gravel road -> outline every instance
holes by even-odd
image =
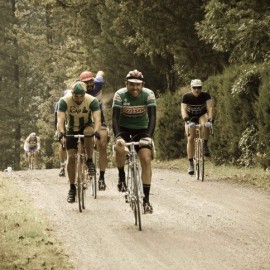
[[[66,198],[69,187],[67,177],[59,177],[56,169],[51,170],[23,171],[13,172],[14,182],[29,195],[33,202],[33,206],[41,210],[52,225],[55,236],[63,245],[70,257],[75,268],[79,270],[175,270],[219,270],[223,269],[234,270],[256,270],[270,270],[270,193],[238,185],[214,180],[202,182],[197,182],[195,178],[177,171],[154,169],[151,193],[151,199],[154,209],[153,215],[142,215],[142,231],[137,230],[129,205],[125,203],[123,194],[117,191],[117,173],[115,169],[108,169],[106,173],[107,191],[98,191],[98,196],[96,200],[87,193],[86,210],[82,213],[78,212],[78,203],[68,204]]]

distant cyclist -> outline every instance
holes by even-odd
[[[199,79],[195,79],[191,81],[191,92],[184,94],[182,98],[181,109],[181,113],[182,117],[185,122],[185,130],[187,137],[187,154],[189,162],[188,173],[193,176],[194,172],[194,167],[193,160],[195,148],[195,141],[194,143],[195,135],[195,129],[194,122],[197,123],[204,124],[208,121],[208,126],[211,126],[213,122],[213,105],[211,97],[209,93],[202,91],[202,81]],[[202,132],[204,140],[204,152],[205,156],[209,156],[208,142],[209,134],[209,128],[202,127]]]
[[[153,91],[144,87],[144,78],[142,73],[137,70],[133,70],[128,73],[126,77],[126,87],[119,89],[115,94],[113,100],[113,109],[112,122],[115,139],[116,163],[119,172],[118,189],[121,193],[126,191],[125,173],[124,168],[126,159],[125,146],[125,142],[129,142],[133,136],[135,141],[146,141],[150,142],[150,145],[145,146],[136,146],[142,169],[142,177],[144,196],[143,203],[144,213],[153,213],[153,208],[149,200],[150,189],[152,177],[152,170],[151,166],[152,154],[152,147],[151,143],[153,138],[156,122],[156,99]]]
[[[60,164],[60,170],[59,175],[60,177],[64,177],[65,175],[65,171],[66,161],[67,155],[65,145],[63,145],[60,141],[59,146],[58,152]],[[59,106],[59,102],[61,99],[61,97],[57,103],[56,103],[54,112],[55,118],[55,125],[56,135],[58,139],[57,126],[57,113]],[[68,94],[71,94],[71,90],[70,89],[66,89],[63,94],[64,94],[64,96]]]
[[[99,153],[99,160],[98,162],[100,171],[98,184],[99,190],[104,190],[106,189],[105,178],[105,171],[107,163],[107,150],[108,138],[109,134],[108,133],[108,129],[105,121],[104,110],[102,103],[102,88],[104,84],[104,72],[102,71],[98,71],[95,78],[92,73],[93,72],[87,71],[85,71],[80,74],[80,80],[84,82],[87,86],[87,93],[97,98],[100,103],[101,117],[101,119],[100,140],[97,141],[97,146]]]
[[[91,135],[95,134],[96,138],[100,138],[99,132],[101,124],[100,105],[96,98],[86,93],[86,84],[83,82],[76,82],[73,87],[70,96],[69,94],[61,98],[57,115],[57,128],[60,142],[65,145],[67,150],[67,169],[70,185],[70,189],[68,193],[67,201],[70,203],[74,203],[76,194],[75,178],[76,174],[75,161],[75,157],[77,150],[77,138],[66,136],[67,135],[73,135],[78,134]],[[93,137],[84,137],[84,144],[88,158],[86,162],[88,167],[88,173],[91,175],[95,174],[95,166],[92,159],[93,151]]]
[[[29,170],[31,168],[30,163],[31,165],[31,158],[33,154],[35,162],[34,166],[37,170],[38,166],[38,156],[40,149],[40,139],[38,135],[37,137],[37,134],[33,132],[27,137],[24,143],[24,149],[27,155],[28,161]]]

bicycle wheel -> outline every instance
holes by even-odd
[[[77,159],[77,193],[78,197],[79,211],[82,212],[82,196],[83,198],[82,192],[83,188],[82,190],[82,165],[81,158],[80,155]]]
[[[82,167],[82,171],[81,186],[82,192],[81,190],[82,196],[82,209],[85,209],[85,205],[86,191],[87,184],[86,181],[86,175],[85,171],[86,173],[85,169],[86,167],[85,160],[83,160]]]
[[[137,167],[133,168],[134,178],[134,188],[135,202],[134,213],[136,216],[135,221],[135,225],[138,225],[139,232],[140,231],[142,230],[141,215],[140,199],[139,192],[139,173]]]
[[[200,139],[199,142],[199,169],[200,167],[199,174],[199,178],[198,180],[204,181],[204,154],[203,139]]]
[[[199,140],[197,139],[195,139],[195,153],[193,161],[194,161],[195,171],[196,175],[196,179],[199,180],[200,175],[200,171],[199,156]]]
[[[92,194],[95,200],[97,197],[97,179],[96,179],[97,174],[95,171],[95,174],[91,176],[92,180],[91,179],[92,184],[91,182],[92,186],[91,184],[92,190]],[[95,166],[96,169],[97,167],[97,154],[96,150],[94,150],[93,155],[93,162]]]

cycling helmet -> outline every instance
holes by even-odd
[[[35,137],[36,135],[36,133],[34,132],[30,134],[30,137]]]
[[[93,74],[89,71],[85,71],[81,73],[80,76],[80,80],[84,82],[87,81],[93,80],[94,78]]]
[[[193,79],[195,80],[191,80],[191,87],[202,87],[202,81],[199,79]]]
[[[76,95],[81,95],[85,94],[86,90],[87,92],[87,87],[85,83],[83,82],[78,81],[78,82],[75,83],[73,87],[73,93]]]
[[[126,80],[130,82],[137,83],[143,83],[144,79],[143,74],[139,71],[135,69],[135,70],[129,72],[126,77]]]

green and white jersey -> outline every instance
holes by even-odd
[[[59,102],[59,106],[58,111],[67,113],[66,114],[66,130],[69,131],[78,131],[84,126],[92,123],[92,112],[97,111],[99,111],[100,105],[97,99],[89,94],[85,94],[85,96],[84,100],[80,105],[76,104],[72,97],[72,95],[67,95],[61,98]]]
[[[147,88],[143,88],[142,91],[138,97],[134,97],[130,95],[127,88],[127,87],[117,90],[114,96],[112,107],[120,108],[121,112],[119,122],[119,126],[130,129],[144,129],[148,128],[148,123],[149,121],[147,111],[147,107],[156,106],[156,99],[153,91]]]

